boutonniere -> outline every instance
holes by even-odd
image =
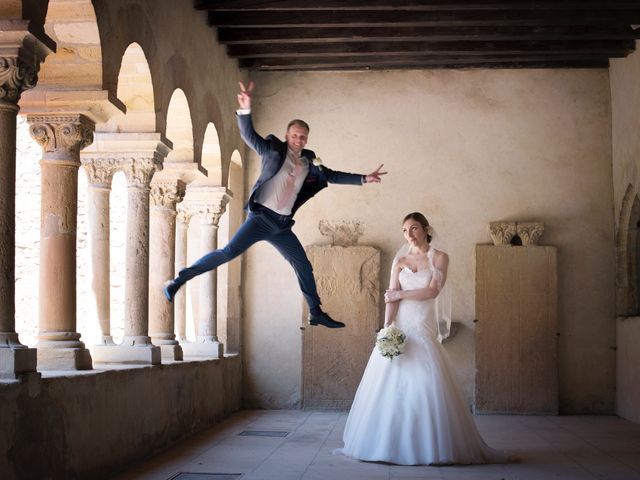
[[[320,157],[315,157],[312,161],[313,165],[316,166],[321,170],[322,170],[322,161]]]

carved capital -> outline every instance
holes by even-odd
[[[489,232],[495,246],[496,245],[510,245],[511,240],[516,234],[516,222],[490,222],[489,227]]]
[[[162,162],[154,155],[146,157],[130,158],[124,158],[119,161],[119,167],[125,174],[129,187],[142,188],[149,188],[151,180],[156,170],[161,170],[162,166]]]
[[[79,153],[79,151],[88,145],[93,142],[93,133],[95,126],[93,122],[83,115],[77,114],[49,114],[45,115],[28,115],[27,120],[31,126],[30,129],[31,136],[42,146],[45,152],[52,152],[64,154],[76,157]]]
[[[188,224],[191,218],[191,214],[184,208],[182,203],[178,203],[177,207],[177,211],[176,220],[179,224],[189,225]]]
[[[544,231],[544,223],[540,222],[518,222],[516,226],[516,232],[522,241],[522,245],[537,245],[538,242]]]
[[[165,180],[161,181],[154,181],[151,185],[150,197],[151,199],[151,205],[155,206],[164,207],[175,211],[177,203],[181,202],[185,193],[185,183],[179,180]]]
[[[5,56],[0,56],[0,101],[4,101],[16,104],[20,98],[22,92],[27,89],[33,88],[37,82],[37,75],[40,63],[28,64],[19,57]]]
[[[118,162],[115,158],[107,157],[96,157],[81,155],[81,162],[87,174],[89,185],[94,187],[109,188],[111,187],[113,176],[117,169]]]
[[[226,202],[223,204],[216,204],[218,205],[202,203],[189,203],[186,207],[192,218],[196,218],[202,224],[212,226],[217,226],[221,217],[224,213],[226,208]]]
[[[326,220],[320,220],[318,226],[320,233],[330,239],[331,245],[348,246],[356,245],[360,236],[364,233],[364,228],[361,222],[351,221],[339,221],[335,222]]]

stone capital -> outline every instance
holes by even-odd
[[[151,184],[151,190],[150,195],[151,201],[151,205],[161,207],[175,211],[177,203],[181,202],[185,193],[185,184],[180,180],[172,180],[164,179],[159,181],[154,179]]]
[[[37,80],[37,73],[39,69],[39,64],[33,65],[27,65],[18,57],[0,56],[0,101],[8,102],[16,105],[23,91],[35,87]]]
[[[93,141],[93,132],[95,128],[95,124],[85,116],[80,114],[71,114],[57,113],[55,114],[27,115],[27,121],[31,125],[30,130],[31,135],[43,148],[46,153],[57,153],[64,154],[66,159],[70,156],[76,157],[79,153],[79,151],[88,145]]]
[[[544,231],[544,222],[518,222],[516,226],[516,231],[517,235],[521,238],[523,245],[537,245],[539,240],[542,235]]]
[[[144,156],[121,158],[118,161],[118,168],[124,172],[127,179],[128,186],[136,188],[150,188],[151,180],[156,170],[162,170],[162,162],[155,154],[150,156]]]
[[[92,187],[96,187],[106,189],[110,189],[114,173],[117,171],[118,165],[117,159],[110,157],[104,157],[81,154],[81,162],[87,174],[89,185]]]
[[[190,184],[187,190],[184,201],[179,205],[178,210],[186,213],[189,218],[196,217],[203,225],[217,226],[220,219],[226,210],[226,206],[231,198],[231,192],[224,187],[219,186],[199,185]]]
[[[48,46],[41,42],[32,34],[28,30],[28,21],[22,20],[0,20],[0,105],[17,105],[23,91],[35,87],[40,64],[51,51]]]
[[[495,246],[496,245],[510,245],[511,240],[516,234],[516,222],[489,222],[489,232]]]

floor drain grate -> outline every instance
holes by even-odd
[[[285,437],[290,433],[286,431],[273,431],[251,430],[245,430],[238,434],[240,436],[251,436],[274,437]]]
[[[181,472],[167,480],[237,480],[243,475],[239,473],[195,473]]]

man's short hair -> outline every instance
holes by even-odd
[[[306,129],[308,133],[310,130],[310,128],[308,124],[304,121],[300,119],[293,119],[288,123],[287,128],[287,132],[291,126],[296,125]]]

